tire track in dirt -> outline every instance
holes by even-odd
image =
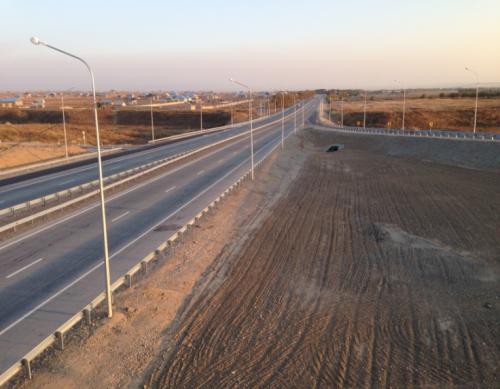
[[[272,211],[257,228],[247,231],[248,237],[240,248],[222,253],[216,264],[227,267],[223,277],[212,288],[210,281],[178,319],[179,325],[171,328],[171,336],[165,351],[154,365],[146,382],[147,386],[184,388],[205,387],[324,387],[347,388],[394,387],[493,386],[499,357],[498,307],[484,308],[484,301],[493,301],[500,292],[498,279],[500,250],[495,238],[500,222],[490,211],[500,208],[498,175],[425,163],[419,164],[403,159],[347,149],[335,154],[326,154],[314,148],[315,138],[306,138],[302,152],[308,153],[308,159],[286,195],[274,205]],[[475,182],[475,189],[463,182]]]

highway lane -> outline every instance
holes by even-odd
[[[0,186],[0,209],[15,205],[92,181],[98,178],[96,161],[93,163],[30,179],[13,184]],[[103,173],[105,177],[180,153],[207,145],[243,132],[249,129],[249,124],[237,125],[231,128],[208,134],[202,136],[164,145],[153,149],[149,149],[103,161]],[[261,126],[267,123],[277,120],[281,117],[281,112],[256,122],[254,126]],[[293,107],[286,110],[287,114],[292,113]]]
[[[102,242],[100,234],[99,209],[97,205],[78,211],[59,222],[51,222],[51,228],[43,227],[5,243],[0,248],[0,371],[8,367],[61,324],[87,304],[103,289],[102,262]],[[187,160],[184,164],[114,196],[108,198],[108,212],[110,247],[113,280],[123,274],[148,253],[163,242],[239,177],[249,169],[249,142],[247,135],[201,157]],[[280,142],[280,123],[271,130],[256,131],[255,138],[256,161],[261,158]],[[293,133],[293,117],[286,122],[286,134]],[[307,110],[308,116],[315,111],[312,103]]]

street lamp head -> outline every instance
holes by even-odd
[[[35,45],[39,45],[41,42],[39,38],[37,37],[31,37],[30,42],[31,40],[31,43]]]

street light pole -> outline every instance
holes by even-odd
[[[305,104],[303,100],[302,105],[302,128],[306,127],[305,126]]]
[[[229,81],[233,83],[243,87],[247,89],[249,94],[249,110],[250,132],[250,139],[251,161],[251,177],[253,181],[254,179],[254,157],[253,136],[253,131],[252,110],[252,91],[250,87],[245,84],[241,83],[237,81],[230,77]]]
[[[150,104],[150,111],[151,123],[152,141],[156,140],[155,139],[154,125],[153,114],[153,100],[151,97]]]
[[[297,116],[296,97],[296,95],[294,92],[294,132],[296,135],[297,126],[296,122]]]
[[[341,94],[341,128],[345,127],[344,126],[344,110],[343,97]]]
[[[62,91],[61,96],[61,107],[62,111],[63,127],[64,136],[65,148],[65,156],[66,160],[69,156],[68,151],[67,135],[65,119],[65,115],[64,98],[64,94]]]
[[[108,244],[106,216],[104,190],[101,153],[97,107],[94,76],[93,71],[90,66],[86,61],[79,57],[50,45],[47,43],[42,41],[35,37],[31,37],[31,42],[35,45],[42,45],[73,58],[83,63],[89,72],[90,74],[93,98],[94,118],[95,119],[96,135],[97,153],[100,190],[101,214],[103,234],[103,247],[104,253],[105,275],[107,309],[108,317],[112,318],[112,295],[110,277],[110,270]]]
[[[202,99],[200,96],[200,131],[204,130],[203,129],[203,112]]]
[[[406,102],[406,88],[403,84],[401,87],[402,88],[403,96],[403,103],[402,122],[402,129],[404,132],[405,128],[405,120]],[[393,80],[397,83],[401,84],[402,83],[397,80]]]
[[[282,102],[282,114],[281,138],[281,148],[284,149],[284,125],[285,119],[284,100],[284,92],[281,92]]]
[[[478,72],[476,72],[470,68],[466,67],[465,70],[470,72],[475,76],[476,82],[476,91],[475,106],[474,117],[473,132],[475,135],[476,131],[477,119],[478,101],[479,83],[479,77],[477,73]]]
[[[366,129],[366,117],[367,101],[367,90],[365,90],[364,103],[364,107],[363,124],[363,128]]]
[[[331,118],[332,104],[332,99],[330,94],[329,97],[329,113],[328,117],[329,122],[331,122]]]

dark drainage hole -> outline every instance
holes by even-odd
[[[338,151],[344,148],[344,145],[342,144],[336,144],[329,146],[329,148],[325,151],[329,152],[333,152]]]

